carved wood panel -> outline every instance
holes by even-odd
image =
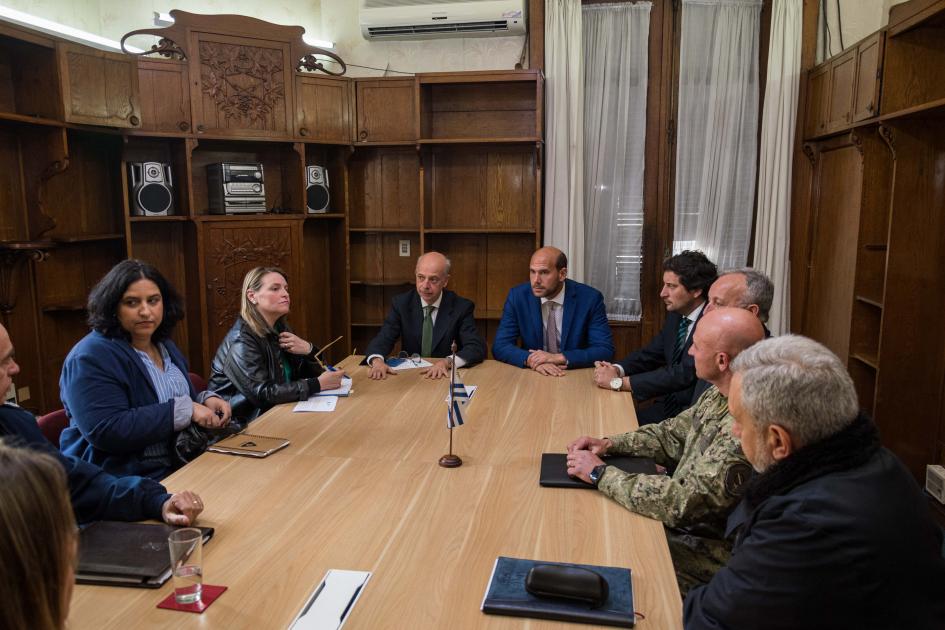
[[[284,269],[289,276],[290,286],[301,286],[298,262],[301,258],[299,244],[298,221],[256,221],[248,222],[223,220],[205,223],[203,255],[206,274],[207,331],[209,342],[210,359],[239,313],[242,283],[246,272],[257,266],[278,266]],[[301,309],[300,294],[293,305]]]
[[[194,106],[194,124],[197,132],[239,136],[292,136],[292,67],[287,43],[195,33],[191,49],[197,53],[190,61],[191,100]]]
[[[138,77],[136,60],[125,55],[95,50],[75,44],[59,42],[57,47],[64,105],[64,118],[68,122],[117,127],[140,127],[140,110],[138,106]]]

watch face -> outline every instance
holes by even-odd
[[[610,385],[613,390],[617,391],[621,390],[623,379],[619,377],[615,377],[615,378],[611,380]]]

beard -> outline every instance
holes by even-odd
[[[754,461],[750,462],[757,473],[762,473],[769,468],[774,465],[775,461],[767,449],[763,435],[758,435],[755,440]]]

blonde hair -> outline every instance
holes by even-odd
[[[0,573],[0,616],[4,621],[4,627],[19,630],[57,630],[63,628],[68,611],[77,529],[67,488],[66,474],[61,464],[48,454],[26,448],[15,448],[0,440],[0,525],[0,556],[4,565]]]
[[[240,315],[253,332],[259,337],[264,337],[273,330],[259,311],[256,304],[252,303],[247,295],[250,290],[257,293],[262,287],[262,280],[268,273],[278,273],[287,281],[287,274],[280,267],[256,267],[249,271],[244,278],[242,289]],[[276,322],[283,320],[284,316]]]

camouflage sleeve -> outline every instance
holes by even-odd
[[[612,466],[607,468],[599,483],[599,490],[631,511],[659,520],[671,527],[687,527],[730,509],[740,499],[742,487],[750,472],[750,467],[743,455],[738,442],[730,433],[731,417],[711,444],[683,478],[664,475],[647,475],[626,473]]]
[[[681,458],[684,450],[686,439],[690,431],[697,406],[693,406],[685,410],[678,415],[655,424],[646,425],[635,431],[609,437],[613,445],[607,452],[611,454],[621,454],[652,458],[658,464],[665,466],[675,466]]]

